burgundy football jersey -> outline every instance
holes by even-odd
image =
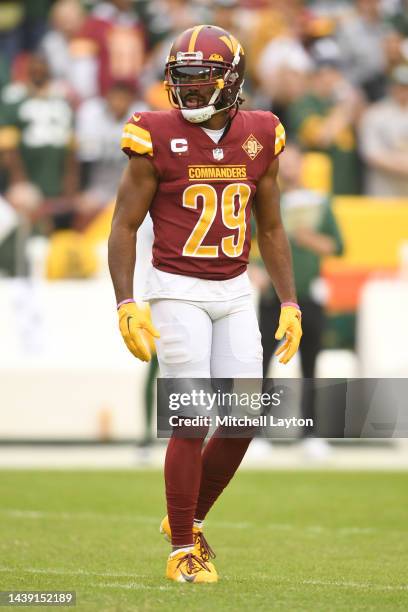
[[[179,110],[136,113],[126,124],[122,139],[122,149],[128,155],[146,155],[153,162],[159,177],[159,186],[150,207],[154,230],[153,265],[158,269],[166,272],[212,280],[226,280],[242,274],[247,266],[251,240],[250,223],[251,204],[255,195],[257,183],[273,160],[285,147],[285,134],[283,126],[273,113],[261,111],[239,111],[219,143],[215,144],[199,125],[186,122]]]

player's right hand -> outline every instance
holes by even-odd
[[[147,362],[151,360],[151,354],[149,348],[149,344],[153,342],[153,338],[159,338],[160,334],[151,322],[149,309],[145,309],[138,307],[136,303],[132,302],[121,305],[118,311],[120,331],[128,349],[136,358]]]

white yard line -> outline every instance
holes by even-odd
[[[92,512],[59,512],[43,511],[8,509],[0,509],[0,516],[33,520],[85,520],[109,522],[123,522],[156,525],[159,526],[161,518],[157,517],[135,515],[107,514]],[[274,531],[292,531],[301,532],[309,535],[330,534],[336,534],[341,536],[364,535],[372,535],[383,533],[389,535],[407,535],[408,531],[388,530],[383,530],[371,527],[343,526],[345,527],[330,527],[318,525],[299,526],[299,525],[280,523],[270,523],[263,525],[263,529]],[[237,530],[252,529],[260,526],[254,523],[246,522],[210,521],[213,527]]]
[[[360,583],[344,581],[333,581],[311,580],[304,580],[299,582],[299,584],[309,585],[324,586],[332,586],[346,588],[351,588],[383,591],[408,591],[408,584],[404,585],[385,585],[369,583]]]
[[[139,574],[102,572],[104,573],[92,572],[84,570],[67,570],[52,568],[23,568],[25,569],[0,567],[0,573],[20,573],[48,575],[75,576],[83,576],[107,578],[145,578],[147,577]],[[139,582],[124,583],[110,582],[104,583],[93,583],[92,588],[112,588],[130,590],[169,590],[171,586],[156,586],[146,585]]]
[[[0,573],[10,573],[19,572],[33,574],[65,575],[70,576],[86,576],[114,578],[147,578],[147,575],[132,573],[99,572],[88,571],[81,569],[73,570],[54,568],[26,568],[22,569],[18,568],[13,568],[0,566]]]
[[[37,520],[45,519],[66,520],[102,520],[105,522],[133,522],[147,524],[160,524],[161,519],[153,517],[141,516],[134,515],[108,514],[89,512],[58,512],[42,511],[20,510],[16,509],[4,510],[0,510],[0,515],[7,516],[11,518],[21,518]]]
[[[398,585],[383,585],[375,583],[348,581],[314,580],[316,579],[294,580],[284,577],[280,577],[275,575],[257,574],[253,576],[253,580],[267,580],[270,584],[274,584],[276,586],[280,584],[295,585],[331,587],[335,587],[353,589],[369,590],[388,591],[408,591],[408,584]],[[236,580],[236,577],[228,576],[222,576],[223,579],[227,581]]]
[[[156,586],[144,585],[140,583],[130,583],[126,584],[118,583],[100,583],[98,584],[94,584],[93,587],[100,588],[111,588],[131,590],[143,590],[164,591],[171,590],[172,587],[168,586],[160,585]]]
[[[383,585],[376,583],[372,583],[348,581],[330,581],[309,579],[305,580],[290,580],[290,579],[258,574],[255,579],[267,580],[272,584],[280,583],[294,585],[332,587],[336,587],[352,589],[386,591],[408,591],[408,584],[404,585]],[[85,576],[105,578],[147,578],[143,575],[127,573],[96,572],[88,571],[82,569],[74,570],[66,570],[59,568],[14,568],[0,567],[0,573],[19,573],[53,575],[80,576]],[[163,585],[154,586],[150,585],[145,585],[139,582],[123,583],[111,582],[113,583],[94,583],[92,587],[101,588],[115,588],[131,590],[133,589],[148,590],[168,590],[172,587]],[[231,576],[222,577],[227,581],[233,580]]]

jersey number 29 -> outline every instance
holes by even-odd
[[[197,210],[199,197],[203,203],[201,215],[183,248],[183,255],[193,257],[219,257],[219,245],[201,245],[207,234],[216,216],[218,201],[216,189],[208,184],[196,184],[188,187],[183,193],[183,207]],[[223,237],[221,241],[221,248],[224,254],[230,257],[238,257],[242,254],[246,231],[246,224],[245,211],[251,192],[250,187],[244,183],[233,183],[224,188],[221,197],[221,208],[223,224],[229,229],[238,230],[237,234]],[[235,204],[237,198],[237,209]]]

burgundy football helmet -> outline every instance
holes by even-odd
[[[183,32],[173,44],[166,62],[165,75],[165,86],[168,92],[170,103],[181,111],[185,119],[194,123],[200,123],[208,120],[215,114],[238,105],[241,101],[241,95],[244,79],[245,61],[243,48],[237,40],[227,31],[216,26],[206,25],[200,25]]]

